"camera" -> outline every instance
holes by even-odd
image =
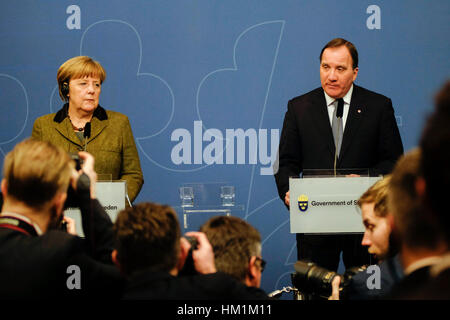
[[[79,156],[80,155],[76,154],[71,153],[69,154],[71,158],[75,163],[75,168],[77,171],[81,170],[82,161]]]
[[[77,195],[70,182],[68,188],[67,193],[67,197],[66,201],[64,205],[64,209],[66,209],[72,207],[78,207]],[[80,159],[78,154],[68,153],[71,158],[75,163],[75,168],[77,171],[81,169],[82,160]]]
[[[194,237],[185,236],[185,237],[190,244],[191,245],[190,252],[189,250],[190,255],[192,255],[192,251],[197,249],[197,239]]]
[[[191,248],[190,248],[183,267],[178,274],[179,276],[194,275],[199,273],[196,271],[192,255],[192,251],[197,249],[197,239],[193,237],[185,236],[186,240],[191,244]]]
[[[348,287],[354,275],[365,270],[367,266],[356,267],[348,269],[343,275],[339,275],[339,274],[321,267],[314,263],[306,261],[297,261],[294,266],[295,273],[291,274],[292,285],[299,290],[303,294],[311,294],[326,298],[330,297],[332,290],[332,281],[337,276],[341,276],[340,286],[339,290],[341,299],[345,299]]]
[[[77,190],[74,189],[70,183],[67,191],[67,197],[66,201],[64,205],[64,209],[71,208],[75,208],[79,207],[80,199],[80,195],[83,194],[85,198],[89,196],[90,190],[90,180],[88,176],[84,173],[82,173],[76,182]],[[83,160],[76,154],[69,153],[69,155],[75,163],[75,168],[77,171],[81,170],[81,165],[83,164]]]
[[[58,230],[62,231],[67,232],[68,230],[67,222],[64,219],[64,214],[61,214],[60,218],[55,227],[56,230]]]

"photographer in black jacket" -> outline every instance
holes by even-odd
[[[124,293],[124,299],[168,300],[222,300],[226,299],[247,300],[269,299],[264,291],[255,287],[249,287],[237,281],[227,274],[217,271],[212,247],[205,234],[201,232],[190,232],[185,235],[196,239],[196,244],[192,251],[192,262],[197,274],[180,276],[180,271],[183,267],[191,249],[191,244],[181,234],[176,212],[171,206],[145,202],[121,211],[118,216],[114,226],[116,242],[116,248],[113,252],[113,260],[127,277],[127,284]]]
[[[220,271],[230,275],[239,281],[250,287],[260,288],[262,273],[265,267],[266,262],[262,257],[262,252],[261,237],[259,231],[246,221],[238,217],[232,216],[216,216],[211,218],[200,227],[200,231],[205,233],[213,248],[216,267]]]
[[[18,144],[5,158],[1,188],[4,200],[0,221],[0,299],[85,297],[90,296],[115,297],[120,295],[122,283],[120,274],[111,261],[111,254],[113,245],[112,222],[96,199],[95,192],[96,174],[94,170],[94,158],[86,152],[80,152],[79,156],[83,161],[82,169],[78,172],[74,169],[74,163],[66,152],[50,143],[28,139]],[[62,214],[67,197],[69,183],[74,189],[81,210],[85,240],[60,229],[60,225],[63,218]]]

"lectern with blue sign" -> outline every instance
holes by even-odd
[[[339,175],[310,175],[299,178],[289,178],[290,202],[290,233],[297,233],[315,234],[340,233],[360,233],[364,232],[364,226],[362,222],[361,213],[356,203],[360,196],[381,177],[357,176],[351,177],[345,174]]]

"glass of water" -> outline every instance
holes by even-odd
[[[235,187],[233,186],[222,186],[221,189],[221,194],[220,194],[222,201],[222,206],[234,206],[235,204]]]
[[[181,206],[184,207],[193,207],[194,203],[194,196],[193,187],[180,187],[179,191],[180,191]]]

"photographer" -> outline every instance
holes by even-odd
[[[260,289],[247,287],[230,276],[216,271],[213,250],[205,234],[201,232],[189,232],[185,236],[194,237],[197,244],[191,251],[193,263],[198,274],[179,276],[180,271],[183,267],[192,245],[186,239],[182,237],[176,212],[169,206],[152,203],[141,203],[131,208],[127,208],[119,213],[114,228],[116,243],[116,248],[113,252],[113,260],[120,269],[127,277],[127,284],[124,295],[125,299],[185,300],[250,299],[267,299],[267,295]]]
[[[120,293],[123,281],[118,271],[113,265],[110,257],[113,244],[112,223],[95,196],[95,187],[96,175],[93,169],[95,159],[87,153],[81,151],[79,155],[84,162],[79,173],[74,168],[74,163],[66,152],[50,143],[29,139],[18,144],[5,158],[1,188],[4,200],[0,221],[0,299],[36,299],[99,296],[117,297]],[[62,214],[68,194],[69,184],[74,188],[75,201],[79,203],[86,239],[82,239],[65,231],[61,230]]]
[[[420,166],[423,174],[421,197],[425,207],[429,214],[429,218],[434,219],[441,229],[440,232],[444,238],[447,244],[447,252],[441,256],[440,261],[430,268],[430,278],[425,285],[425,287],[415,289],[409,292],[409,298],[450,300],[450,216],[448,213],[448,202],[447,197],[450,186],[450,141],[450,127],[448,124],[450,120],[450,80],[448,79],[435,96],[434,106],[434,111],[428,118],[420,140],[420,145],[423,151],[423,153]]]
[[[265,266],[265,262],[262,258],[262,252],[261,237],[259,231],[252,226],[246,221],[238,217],[230,216],[215,216],[208,220],[200,227],[200,231],[205,233],[213,248],[214,252],[216,266],[218,270],[232,276],[237,280],[245,284],[250,287],[260,288],[262,273]]]
[[[331,300],[339,300],[340,298],[360,300],[372,299],[380,297],[388,292],[392,287],[396,283],[403,277],[401,265],[397,254],[398,250],[395,236],[392,232],[392,217],[389,213],[387,205],[388,193],[388,188],[390,181],[390,176],[386,176],[383,180],[378,181],[363,194],[358,201],[358,205],[361,209],[363,222],[365,229],[362,245],[368,247],[368,252],[376,256],[379,262],[380,278],[379,286],[369,286],[370,278],[373,274],[370,268],[359,268],[353,273],[346,274],[342,277],[333,273],[317,269],[314,273],[318,274],[323,274],[327,280],[328,286],[323,285],[324,281],[321,282],[324,291],[332,287],[332,295],[328,298]],[[306,273],[301,270],[307,270],[310,274],[311,267],[299,261],[296,265],[296,269],[300,270],[300,274]],[[304,281],[303,278],[298,275],[296,275],[297,282]],[[314,286],[310,286],[312,291]]]
[[[348,299],[375,299],[381,297],[391,290],[392,286],[399,282],[403,277],[402,266],[399,259],[398,252],[398,242],[396,236],[393,232],[393,218],[388,209],[388,203],[389,185],[391,181],[391,176],[387,176],[376,183],[363,194],[358,201],[358,205],[361,209],[363,222],[365,229],[362,245],[368,247],[368,253],[375,255],[379,262],[380,280],[379,286],[369,288],[368,281],[372,274],[367,271],[360,272],[353,277],[348,288]],[[334,295],[336,292],[336,281],[333,290]],[[335,294],[332,298],[338,298]]]
[[[389,203],[394,219],[394,225],[399,235],[401,244],[400,251],[400,257],[404,269],[405,277],[393,287],[387,298],[392,299],[429,299],[434,296],[414,297],[414,292],[420,287],[427,284],[432,278],[432,269],[442,261],[442,257],[448,250],[448,243],[446,242],[443,225],[438,222],[435,216],[426,205],[423,198],[426,186],[420,172],[422,157],[426,156],[417,149],[404,155],[400,158],[393,171],[389,191]],[[442,289],[442,282],[441,282],[434,293]]]

